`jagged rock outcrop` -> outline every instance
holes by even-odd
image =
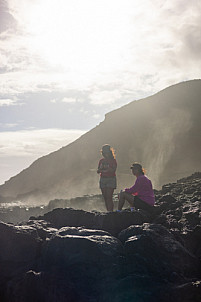
[[[104,230],[116,237],[121,230],[126,228],[131,225],[140,225],[145,222],[149,221],[149,214],[141,211],[137,211],[133,213],[129,211],[127,211],[120,213],[113,212],[109,213],[92,212],[88,212],[81,210],[76,210],[68,208],[66,209],[55,209],[51,212],[44,214],[44,216],[40,216],[36,219],[43,219],[46,221],[50,222],[53,227],[59,228],[63,227],[67,225],[73,227],[83,226],[87,228],[94,229],[99,229]]]
[[[5,302],[65,301],[74,302],[96,301],[105,302],[111,301],[120,302],[140,301],[149,302],[165,302],[170,301],[181,302],[197,302],[201,300],[201,233],[200,218],[201,197],[200,193],[201,181],[201,173],[196,173],[190,177],[164,186],[161,191],[156,191],[156,205],[151,213],[139,210],[132,212],[126,208],[121,212],[107,213],[94,211],[90,212],[68,208],[55,209],[41,216],[31,218],[27,221],[16,225],[0,222],[0,301]]]

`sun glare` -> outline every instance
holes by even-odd
[[[34,52],[35,51],[53,68],[59,69],[63,72],[71,72],[77,74],[85,74],[88,78],[98,72],[114,71],[120,69],[126,57],[129,45],[129,1],[126,6],[124,1],[104,0],[99,1],[85,0],[69,1],[61,0],[59,1],[55,0],[49,1],[45,0],[41,0],[34,3],[30,10],[25,12],[25,29],[31,35],[30,46]]]

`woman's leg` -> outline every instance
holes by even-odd
[[[102,190],[101,191],[105,202],[105,205],[108,212],[109,210],[108,211],[107,200],[107,189],[108,188],[104,187],[100,189]]]
[[[143,201],[139,198],[137,197],[139,196],[135,196],[134,201],[134,207],[137,209],[141,209],[149,212],[151,211],[153,207],[149,205],[145,202]]]
[[[105,188],[101,188],[102,194],[104,198],[107,211],[113,211],[114,206],[113,201],[113,194],[114,190],[113,188],[103,187]]]
[[[106,196],[107,210],[111,212],[112,212],[114,207],[113,200],[113,196],[114,188],[112,188],[108,187],[106,191]]]
[[[134,197],[133,195],[128,193],[124,191],[122,191],[121,193],[120,191],[119,199],[118,210],[122,210],[124,204],[126,200],[128,201],[131,207],[134,207]]]

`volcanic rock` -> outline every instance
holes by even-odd
[[[180,180],[176,183],[166,185],[159,191],[155,191],[156,199],[156,205],[150,213],[139,210],[132,212],[125,207],[122,212],[108,213],[104,212],[77,210],[70,208],[57,208],[45,214],[17,224],[0,222],[0,302],[7,302],[48,302],[62,301],[77,302],[106,302],[110,301],[121,302],[139,301],[148,302],[196,302],[201,301],[201,237],[200,214],[201,200],[200,196],[201,178],[201,173],[196,173],[190,177]]]

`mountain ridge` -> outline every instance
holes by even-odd
[[[99,151],[104,143],[108,143],[116,150],[118,165],[117,175],[118,179],[118,188],[131,185],[134,181],[129,172],[130,162],[137,161],[142,163],[156,188],[166,183],[195,172],[201,169],[200,155],[201,145],[199,138],[201,127],[200,117],[201,111],[201,80],[193,80],[173,85],[164,89],[151,96],[132,102],[105,115],[105,120],[73,142],[62,148],[38,159],[29,167],[10,179],[5,184],[0,186],[0,195],[4,198],[9,196],[14,199],[21,198],[42,200],[47,199],[78,196],[85,194],[93,194],[99,192],[98,185],[98,175],[96,175],[96,168],[100,155]]]

